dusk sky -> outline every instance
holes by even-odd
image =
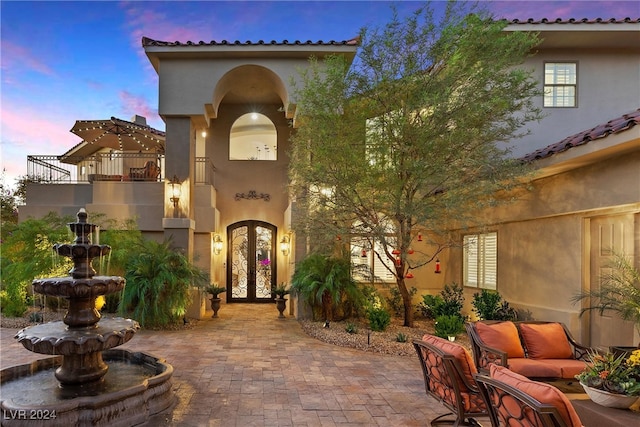
[[[5,172],[5,183],[13,184],[15,178],[26,173],[26,155],[61,155],[82,140],[68,131],[78,119],[107,119],[113,116],[126,120],[137,114],[146,117],[149,125],[165,131],[164,123],[157,114],[158,79],[141,46],[142,36],[165,41],[284,41],[342,41],[355,37],[363,26],[382,26],[389,20],[391,2],[383,1],[126,1],[13,1],[1,0],[0,4],[1,70],[0,103],[0,162]],[[483,1],[497,18],[518,19],[640,18],[640,1],[582,1]],[[414,1],[395,2],[401,15],[407,15],[423,3]]]

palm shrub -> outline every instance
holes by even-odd
[[[196,286],[202,288],[208,284],[208,277],[204,272],[195,266],[180,252],[172,248],[169,240],[161,243],[150,240],[140,240],[135,247],[135,256],[131,257],[126,264],[125,277],[127,281],[120,309],[124,312],[131,312],[133,317],[144,327],[155,328],[165,328],[179,324],[183,319],[190,300],[190,286]]]
[[[580,316],[589,311],[595,310],[601,315],[608,311],[615,312],[624,320],[633,322],[638,333],[640,334],[640,271],[634,267],[631,259],[620,253],[613,253],[613,257],[608,266],[607,272],[601,276],[599,288],[580,293],[571,299],[576,303],[588,298],[590,305],[581,309]]]
[[[318,311],[323,320],[333,321],[340,305],[358,305],[362,298],[362,294],[351,274],[351,265],[348,257],[332,257],[317,253],[309,255],[297,265],[291,281],[291,292],[299,296],[313,308],[314,320],[317,320]]]

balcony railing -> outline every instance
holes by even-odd
[[[152,181],[160,182],[165,179],[165,159],[163,154],[131,153],[102,153],[89,156],[77,156],[28,155],[27,160],[27,178],[32,181],[46,183],[91,183],[97,181]],[[195,164],[195,183],[215,185],[215,167],[208,157],[197,157]]]

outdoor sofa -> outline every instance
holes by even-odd
[[[591,349],[581,345],[575,341],[564,324],[557,322],[531,321],[479,321],[475,322],[467,322],[465,326],[470,340],[474,361],[478,370],[483,373],[488,373],[490,364],[494,363],[508,368],[512,371],[532,379],[547,380],[572,380],[585,368]]]

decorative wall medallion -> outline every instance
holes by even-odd
[[[235,198],[236,201],[243,199],[253,200],[262,199],[267,202],[270,201],[270,195],[265,193],[262,193],[258,194],[255,190],[251,190],[246,193],[236,193]]]

